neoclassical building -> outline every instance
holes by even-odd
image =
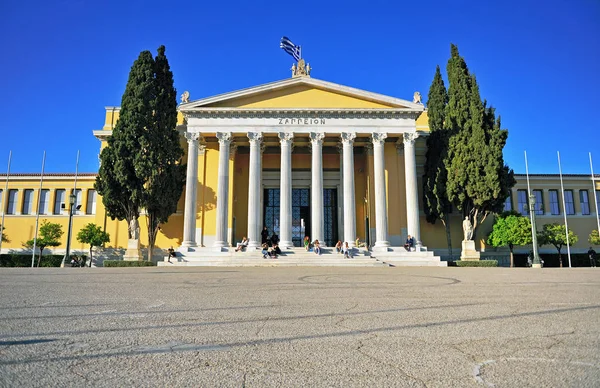
[[[179,107],[178,130],[186,153],[187,171],[186,185],[176,213],[161,228],[157,240],[158,249],[177,248],[182,263],[200,264],[209,257],[232,257],[231,248],[246,235],[250,240],[248,252],[235,258],[260,257],[261,231],[265,228],[279,236],[281,246],[291,252],[300,247],[305,235],[331,248],[339,239],[354,247],[357,238],[371,248],[362,250],[362,255],[393,261],[420,258],[427,265],[437,265],[448,253],[445,229],[441,224],[431,225],[425,221],[422,203],[422,178],[428,132],[427,113],[417,92],[410,101],[382,95],[312,78],[305,73],[287,79],[202,99],[190,100],[187,91]],[[19,242],[32,238],[39,201],[41,218],[66,224],[66,214],[61,205],[73,190],[74,174],[59,174],[46,181],[48,186],[38,190],[39,174],[21,174],[9,181],[2,203],[10,243],[4,243],[1,251],[20,248]],[[600,182],[593,182],[588,174],[565,176],[565,209],[570,219],[569,226],[581,236],[574,249],[584,251],[589,231],[596,228],[596,199],[600,194]],[[109,220],[93,188],[94,173],[79,177],[76,202],[83,205],[74,218],[74,234],[84,223],[95,222],[112,235],[105,256],[121,256],[128,243],[127,223]],[[536,210],[539,225],[563,220],[557,200],[562,197],[557,176],[533,175],[531,180],[534,193],[542,207]],[[104,147],[119,116],[119,107],[107,107],[103,129],[92,131]],[[517,175],[518,182],[506,204],[507,209],[523,210],[525,176]],[[506,254],[485,246],[485,239],[493,221],[491,216],[478,230],[477,249],[487,252],[481,257]],[[462,237],[460,212],[451,215],[451,232],[455,258],[459,254]],[[408,252],[402,247],[409,234],[418,242],[416,252]],[[147,242],[143,214],[140,219],[142,245]],[[75,241],[72,248],[82,250],[88,249]]]

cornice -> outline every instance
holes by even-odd
[[[329,119],[416,119],[421,112],[410,109],[399,108],[395,109],[313,109],[309,108],[297,109],[283,109],[279,108],[275,109],[249,108],[245,109],[235,108],[195,108],[195,109],[182,112],[186,118],[207,119],[230,118],[289,118],[316,119],[320,118]]]

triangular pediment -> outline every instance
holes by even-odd
[[[400,99],[345,86],[308,77],[298,77],[275,82],[194,101],[180,105],[179,109],[183,112],[192,111],[205,108],[235,108],[258,109],[304,109],[308,108],[319,109],[404,109],[413,111],[423,111],[423,105]]]

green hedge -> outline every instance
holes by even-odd
[[[141,261],[134,261],[114,260],[104,260],[103,265],[105,267],[138,267],[155,266],[155,262]]]
[[[30,254],[4,254],[0,255],[0,267],[31,267],[32,255]],[[64,255],[43,255],[40,262],[40,267],[60,267]],[[75,257],[80,260],[86,261],[87,257],[85,256],[72,255],[71,257]],[[38,256],[36,253],[34,265],[37,266]],[[70,267],[70,260],[64,264]]]
[[[454,262],[457,267],[497,267],[498,265],[498,261],[496,260],[481,260],[477,261],[456,261]]]

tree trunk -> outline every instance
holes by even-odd
[[[39,268],[40,266],[41,256],[42,258],[44,248],[42,247],[38,248],[40,249],[40,253],[38,257],[37,267]]]
[[[92,265],[93,258],[92,253],[92,248],[94,247],[90,246],[90,262],[89,266],[91,269]]]
[[[509,244],[510,256],[510,268],[513,268],[514,266],[513,251],[513,247],[515,247],[511,244]]]
[[[449,216],[448,214],[444,214],[444,218],[442,220],[443,225],[444,223],[446,233],[448,250],[449,254],[451,260],[453,260],[453,252],[452,248],[451,231],[449,221]]]
[[[563,268],[563,264],[562,259],[561,249],[558,249],[559,257],[559,264],[560,268]]]

